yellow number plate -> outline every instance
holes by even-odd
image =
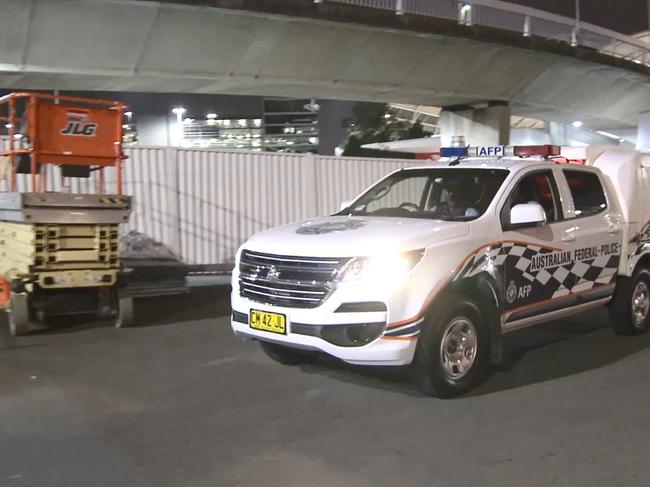
[[[255,310],[251,310],[249,319],[250,327],[254,329],[266,331],[281,334],[286,334],[286,315]]]

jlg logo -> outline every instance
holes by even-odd
[[[89,122],[89,112],[82,110],[69,110],[67,113],[67,125],[61,131],[61,135],[82,136],[90,137],[95,136],[97,129],[97,124]]]

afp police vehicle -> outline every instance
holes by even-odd
[[[441,148],[441,160],[430,165],[406,168],[388,175],[334,215],[266,230],[251,237],[238,251],[232,282],[232,328],[238,336],[258,340],[270,357],[284,364],[298,364],[312,351],[324,352],[354,365],[412,365],[420,388],[427,394],[446,398],[466,391],[478,384],[492,365],[501,361],[503,335],[515,330],[608,304],[615,332],[634,335],[648,330],[650,317],[650,155],[608,147],[562,149],[554,146],[476,147]]]

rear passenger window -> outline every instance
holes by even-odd
[[[598,213],[608,208],[604,191],[600,181],[597,175],[591,172],[571,170],[563,170],[568,182],[574,204],[576,217],[593,215]]]

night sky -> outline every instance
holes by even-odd
[[[627,34],[648,30],[648,6],[650,0],[580,0],[580,12],[581,20]],[[574,18],[575,12],[575,0],[507,0],[513,3],[520,4]]]

